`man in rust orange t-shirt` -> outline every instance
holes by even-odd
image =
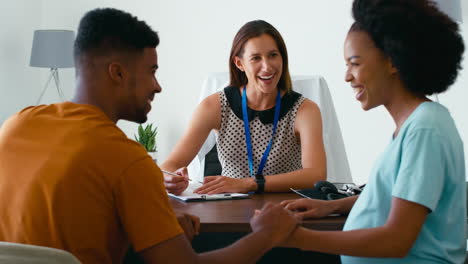
[[[0,239],[4,240],[66,249],[74,253],[83,263],[119,263],[128,247],[130,240],[136,252],[182,233],[168,202],[160,171],[145,150],[136,142],[127,138],[123,132],[97,107],[66,102],[59,104],[26,108],[4,123],[0,137],[0,229]]]
[[[162,91],[154,75],[158,67],[156,48],[159,42],[157,34],[144,22],[123,11],[108,8],[92,10],[83,17],[79,26],[74,48],[77,82],[76,93],[71,102],[25,108],[7,120],[0,129],[0,241],[4,241],[60,248],[72,252],[82,263],[121,263],[130,245],[148,263],[209,263],[213,262],[236,263],[253,262],[269,249],[286,239],[297,223],[295,219],[279,205],[268,205],[251,220],[253,232],[227,248],[199,255],[195,254],[185,236],[168,202],[161,171],[148,155],[142,146],[127,137],[116,125],[117,120],[123,119],[141,123],[145,122],[155,94]]]

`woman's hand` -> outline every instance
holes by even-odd
[[[202,186],[193,192],[200,194],[207,194],[230,193],[246,193],[252,191],[256,189],[256,184],[253,178],[248,178],[238,179],[222,176],[206,176],[204,180],[203,186]]]
[[[186,167],[184,167],[177,169],[174,173],[179,175],[181,176],[176,176],[165,174],[163,172],[164,178],[164,184],[167,191],[176,195],[180,195],[188,186],[189,182],[188,183],[189,179],[188,172]]]
[[[303,199],[290,200],[286,200],[281,202],[285,209],[292,211],[299,219],[314,218],[318,218],[325,217],[333,213],[334,213],[335,209],[331,202],[322,200],[315,199],[301,198]]]

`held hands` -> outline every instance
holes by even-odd
[[[177,219],[185,234],[188,240],[191,241],[194,237],[194,236],[199,234],[200,226],[200,221],[199,217],[192,215],[184,213],[182,214],[177,215]]]
[[[200,194],[207,194],[230,193],[246,193],[252,190],[256,190],[256,184],[252,178],[236,179],[228,177],[222,176],[208,176],[204,178],[203,186],[202,186],[193,192]]]
[[[279,204],[275,205],[271,203],[266,203],[261,210],[255,210],[255,215],[251,218],[250,223],[253,232],[261,231],[262,232],[267,232],[269,238],[272,243],[272,247],[278,246],[282,243],[287,240],[291,233],[294,231],[298,224],[298,220],[290,211],[286,210]]]
[[[186,167],[182,167],[175,171],[174,173],[181,176],[176,176],[165,174],[163,172],[164,178],[164,184],[167,191],[176,195],[180,195],[187,187],[189,183],[189,181],[188,172]]]
[[[281,201],[281,205],[285,207],[284,208],[293,212],[298,219],[314,218],[318,218],[325,217],[333,213],[335,209],[331,205],[329,201],[315,199],[301,198],[303,199],[289,200]]]

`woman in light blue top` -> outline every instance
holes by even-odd
[[[345,77],[355,91],[355,97],[366,111],[382,105],[388,110],[396,125],[388,145],[376,162],[362,195],[333,201],[303,199],[282,202],[285,207],[296,212],[299,217],[323,217],[333,213],[349,214],[343,231],[325,232],[309,230],[299,227],[284,245],[341,255],[342,263],[462,263],[466,253],[466,193],[463,143],[449,111],[440,104],[432,101],[426,96],[446,91],[456,78],[464,49],[464,45],[456,23],[439,11],[430,0],[355,0],[353,4],[353,16],[355,20],[346,38],[344,52],[347,69]]]

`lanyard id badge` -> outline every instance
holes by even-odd
[[[265,151],[264,152],[260,163],[258,168],[257,173],[254,173],[253,164],[253,158],[251,138],[250,132],[249,123],[247,112],[247,105],[246,84],[243,89],[242,96],[242,110],[244,126],[246,137],[246,141],[248,157],[250,176],[253,177],[255,176],[257,179],[257,175],[261,175],[271,148],[276,130],[278,122],[281,105],[281,98],[280,91],[278,91],[276,98],[275,110],[273,126],[271,139],[270,140]]]

